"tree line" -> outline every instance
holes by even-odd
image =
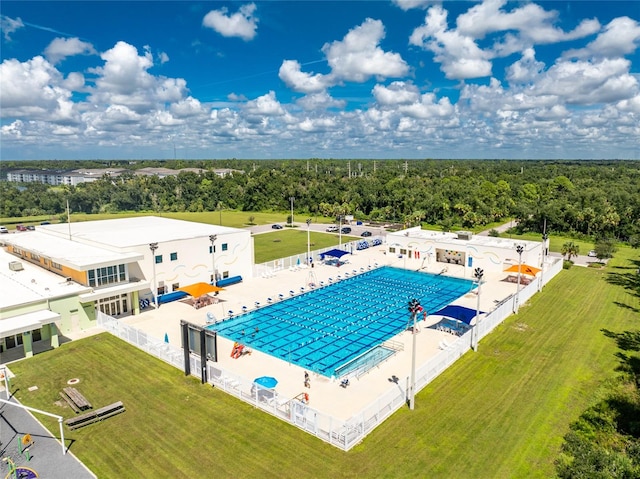
[[[120,176],[105,176],[94,182],[62,187],[33,184],[0,183],[0,216],[9,217],[64,213],[67,200],[73,212],[93,213],[129,211],[186,212],[215,211],[223,208],[247,211],[289,211],[293,196],[294,212],[326,216],[353,215],[359,219],[415,225],[423,223],[441,225],[443,229],[458,227],[472,229],[496,222],[514,219],[522,232],[554,232],[594,238],[609,237],[637,243],[640,232],[640,161],[619,161],[409,160],[314,160],[247,160],[100,162],[5,162],[3,169],[30,167],[57,169],[87,167],[120,167],[128,170]],[[172,168],[201,167],[202,173],[187,172],[165,177],[136,175],[134,170],[150,166]],[[221,178],[213,172],[217,168],[232,168],[240,171]]]

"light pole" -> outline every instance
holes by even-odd
[[[520,298],[519,299],[520,290],[521,279],[522,259],[522,254],[524,251],[524,246],[522,245],[517,245],[516,248],[516,252],[518,253],[519,257],[519,262],[517,282],[516,305],[515,311],[514,312],[518,313]]]
[[[291,196],[289,199],[290,200],[291,208],[291,227],[293,227],[294,217],[293,212],[293,208],[295,197]]]
[[[156,279],[156,261],[155,252],[158,248],[158,243],[154,242],[149,244],[152,255],[151,259],[152,259],[153,286],[152,295],[154,300],[154,304],[156,309],[158,308],[157,292]]]
[[[339,245],[341,246],[342,242],[341,244],[342,225],[342,215],[339,215]]]
[[[484,272],[481,268],[476,268],[474,271],[474,275],[477,280],[478,285],[477,294],[477,302],[475,322],[475,343],[471,345],[476,353],[478,349],[479,339],[479,332],[480,310],[480,302],[481,284]]]
[[[408,309],[412,316],[413,323],[412,330],[412,354],[411,373],[409,395],[409,406],[410,410],[414,410],[415,400],[415,377],[416,355],[416,319],[418,312],[422,310],[422,308],[419,301],[415,298],[409,302]]]
[[[546,259],[546,255],[547,245],[548,235],[545,233],[543,233],[542,238],[542,252],[541,271],[538,291],[542,291],[541,290],[543,286],[543,278],[544,270]]]
[[[307,252],[307,264],[310,266],[311,261],[310,256],[310,225],[312,221],[310,217],[309,219],[306,220],[307,226],[307,247],[308,245]]]
[[[214,244],[217,238],[217,235],[209,235],[209,238],[211,243],[212,265],[212,283],[215,287],[217,278],[216,276],[215,257],[215,244]]]

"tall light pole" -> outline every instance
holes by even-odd
[[[546,255],[548,235],[547,235],[545,231],[542,236],[542,252],[541,271],[538,291],[542,291],[541,290],[543,286],[543,278],[546,259]],[[545,225],[546,227],[546,222]]]
[[[517,282],[516,305],[515,311],[514,312],[518,313],[520,298],[519,299],[520,292],[521,277],[522,261],[522,254],[524,251],[524,246],[520,244],[516,246],[516,251],[519,256],[519,262]]]
[[[310,256],[310,225],[312,221],[310,217],[309,219],[306,220],[307,226],[307,247],[308,245],[307,252],[307,264],[310,266],[311,261]]]
[[[149,244],[152,255],[151,259],[152,259],[153,286],[152,295],[153,295],[154,303],[156,310],[158,307],[157,291],[156,278],[156,261],[155,252],[158,248],[158,243],[154,242]]]
[[[341,246],[342,242],[341,244],[342,225],[342,215],[339,215],[339,245]]]
[[[215,287],[217,278],[216,276],[215,257],[215,244],[214,244],[217,238],[217,235],[209,235],[209,238],[211,243],[212,265],[212,283]]]
[[[475,342],[471,342],[473,348],[477,353],[479,341],[479,332],[480,310],[480,301],[481,285],[484,272],[481,268],[476,268],[474,271],[474,275],[476,279],[478,284],[477,295],[477,302],[475,322]]]
[[[412,330],[412,353],[411,374],[409,392],[409,406],[410,410],[414,410],[415,400],[415,379],[416,357],[416,318],[418,313],[422,308],[419,301],[415,298],[410,301],[408,309],[412,316],[413,323]]]
[[[291,218],[290,216],[291,223],[291,227],[293,227],[294,219],[293,209],[295,197],[292,196],[288,199],[290,200],[291,208]]]

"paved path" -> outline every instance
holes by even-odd
[[[3,459],[9,457],[19,467],[27,467],[33,470],[43,479],[96,479],[95,475],[90,471],[70,452],[63,454],[61,443],[47,431],[39,421],[28,411],[20,407],[0,402],[0,428],[1,454]],[[29,455],[21,454],[18,441],[26,434],[30,434],[34,443],[29,449]],[[4,477],[9,473],[8,464],[4,460],[0,466],[0,477]],[[3,390],[0,394],[1,399],[7,398]],[[15,399],[11,399],[12,404],[19,404]],[[69,445],[69,438],[64,440]],[[69,432],[66,428],[65,435]]]

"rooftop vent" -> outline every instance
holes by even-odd
[[[12,271],[21,271],[25,268],[23,268],[23,264],[19,261],[12,261],[10,262],[9,263],[9,269]]]
[[[460,231],[458,232],[457,233],[457,239],[462,240],[470,241],[474,233],[467,231]]]

